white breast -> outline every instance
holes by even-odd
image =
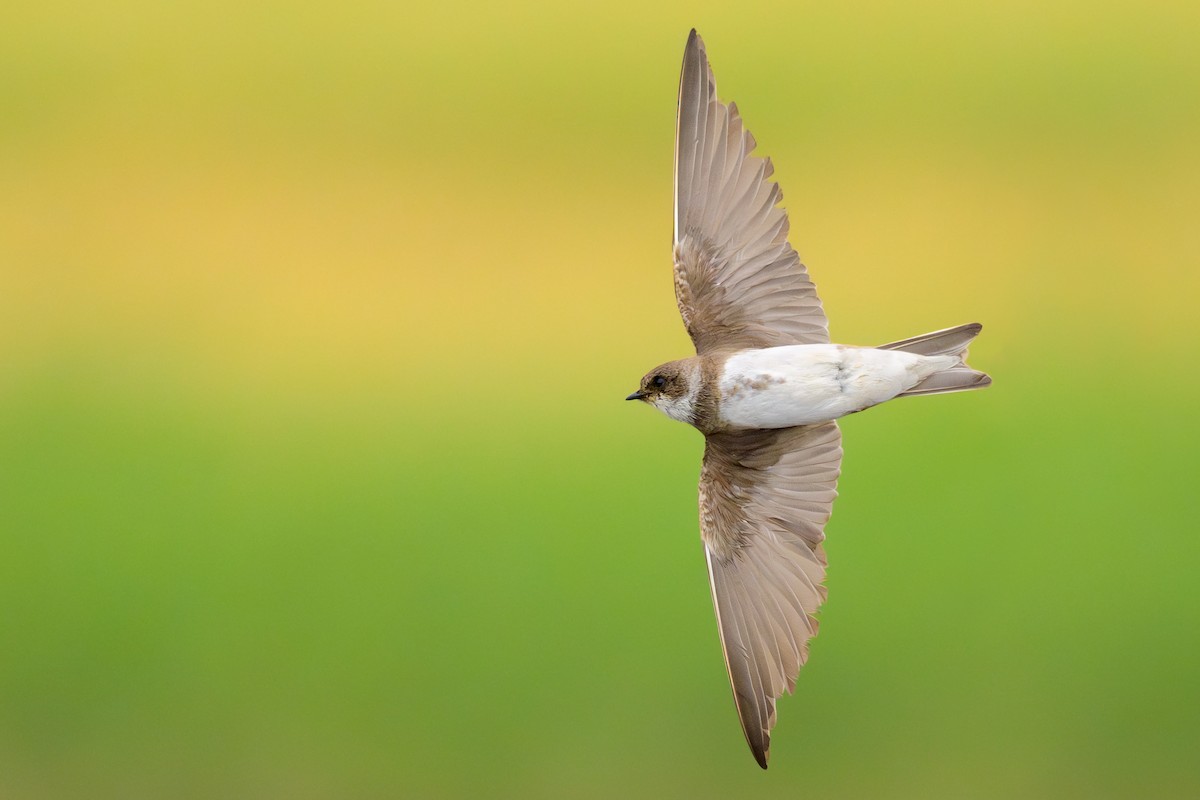
[[[720,418],[728,425],[750,428],[780,428],[831,420],[886,401],[911,388],[925,377],[957,361],[949,357],[926,357],[899,351],[832,345],[796,345],[744,351],[731,356],[725,363],[720,380]]]

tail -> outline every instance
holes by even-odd
[[[883,350],[898,350],[925,356],[952,356],[958,359],[957,363],[933,374],[899,396],[908,396],[943,393],[982,388],[991,384],[991,379],[987,374],[970,368],[965,362],[968,346],[981,330],[982,324],[970,323],[879,346]]]

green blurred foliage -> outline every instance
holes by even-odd
[[[1200,621],[1195,300],[1200,192],[1200,14],[1193,3],[674,5],[157,3],[11,3],[0,31],[0,741],[0,797],[796,797],[1187,797],[1199,793]],[[621,399],[647,367],[688,352],[671,296],[668,243],[674,95],[683,40],[693,25],[706,37],[723,97],[737,101],[784,187],[795,243],[815,276],[840,342],[882,342],[978,318],[986,326],[971,355],[997,382],[987,392],[904,401],[846,420],[842,490],[828,534],[830,602],[795,697],[782,700],[770,772],[760,773],[742,743],[720,658],[696,528],[697,434]]]

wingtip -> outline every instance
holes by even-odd
[[[762,751],[754,750],[754,755],[757,762],[761,769],[766,770],[768,769],[769,754],[769,748]]]

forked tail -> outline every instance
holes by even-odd
[[[982,324],[970,323],[879,346],[883,350],[898,350],[926,356],[952,356],[958,359],[957,363],[933,374],[899,396],[908,396],[943,393],[982,388],[991,384],[991,379],[987,374],[973,369],[966,364],[968,346],[981,330]]]

